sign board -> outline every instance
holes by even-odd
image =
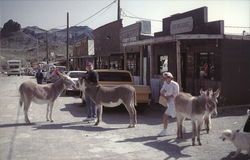
[[[176,34],[190,32],[193,30],[193,18],[191,17],[188,17],[184,18],[176,20],[171,21],[170,26],[170,33],[171,35]]]
[[[131,42],[139,40],[141,25],[141,23],[137,23],[130,25],[122,28],[120,34],[120,36],[121,42],[125,43],[127,42]]]
[[[151,34],[151,22],[149,21],[144,21],[146,20],[142,21],[139,21],[140,24],[141,22],[141,34],[143,35],[144,34],[149,35],[147,34]]]
[[[197,9],[196,9],[182,13],[179,13],[163,19],[163,34],[166,35],[182,34],[186,33],[193,34],[200,34],[206,30],[208,29],[203,26],[208,23],[207,12],[207,7],[202,7]]]
[[[88,55],[95,55],[94,44],[94,40],[88,40]]]

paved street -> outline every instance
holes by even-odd
[[[138,113],[138,124],[136,128],[127,128],[129,121],[129,117],[127,111],[120,107],[112,109],[104,109],[103,122],[98,127],[91,124],[87,124],[82,122],[85,117],[85,108],[81,103],[81,99],[76,96],[60,96],[55,103],[53,113],[54,123],[46,122],[45,118],[46,110],[46,105],[42,105],[32,104],[29,112],[29,116],[32,124],[27,126],[24,122],[23,108],[18,107],[18,87],[24,81],[29,80],[36,81],[31,77],[22,77],[14,76],[8,77],[0,75],[0,86],[1,90],[0,97],[0,159],[5,160],[93,160],[101,159],[104,160],[148,160],[171,160],[175,159],[186,160],[227,160],[234,153],[235,149],[233,145],[229,142],[224,142],[219,139],[222,130],[227,129],[238,129],[242,127],[246,119],[246,108],[239,109],[221,110],[218,117],[212,119],[213,127],[211,133],[207,134],[203,130],[201,137],[202,146],[191,146],[191,122],[186,120],[185,124],[187,131],[183,140],[176,140],[176,124],[175,120],[171,120],[168,130],[168,136],[162,137],[156,137],[162,128],[161,115],[165,110],[157,105],[153,105],[148,108],[142,113]],[[243,153],[237,159],[245,160],[250,158]]]

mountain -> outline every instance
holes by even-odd
[[[11,33],[10,37],[1,37],[0,42],[0,54],[7,59],[21,59],[25,61],[38,61],[42,60],[47,56],[46,47],[46,31],[47,33],[48,43],[48,47],[49,53],[54,53],[56,57],[66,57],[66,47],[67,29],[54,29],[48,30],[42,29],[36,26],[31,26],[20,29],[20,31]],[[77,41],[85,37],[89,39],[93,39],[92,29],[87,26],[74,26],[69,28],[69,41],[70,45],[69,48],[69,54],[73,53],[72,52],[72,44]]]
[[[69,28],[69,43],[72,44],[81,39],[85,37],[86,37],[89,39],[93,39],[92,29],[87,26],[74,26]],[[48,41],[55,41],[66,42],[67,34],[67,29],[60,29],[62,30],[56,29],[52,29],[47,31],[47,35]],[[33,27],[27,27],[23,29],[23,32],[32,36],[37,39],[42,40],[46,40],[46,30],[40,28],[36,26],[31,26]]]

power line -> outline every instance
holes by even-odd
[[[162,20],[151,19],[147,18],[139,17],[132,13],[123,9],[122,8],[122,13],[123,15],[121,16],[125,17],[137,19],[144,20],[153,21],[158,22],[162,22]],[[130,14],[130,15],[127,15],[126,12]],[[133,16],[130,16],[131,14]]]
[[[108,5],[103,8],[89,17],[82,21],[77,23],[78,24],[76,24],[72,26],[76,26],[90,19],[98,14],[102,12],[103,15],[108,9],[111,9],[109,8],[113,5],[112,4],[116,3],[117,0],[115,0]],[[46,30],[45,32],[48,30],[55,29],[57,29],[68,26],[66,25],[59,25],[61,26],[52,27]]]
[[[250,27],[240,26],[225,26],[223,27],[230,28],[250,28]]]
[[[117,0],[114,0],[114,1],[100,10],[89,17],[82,21],[72,26],[76,26],[84,22],[85,22],[95,16],[99,13],[101,12],[115,3]]]
[[[137,19],[144,20],[152,21],[159,22],[163,22],[160,20],[151,19],[139,17],[127,16],[123,16],[125,17]]]
[[[101,13],[97,16],[100,16],[107,12],[112,6],[107,7],[104,11],[103,9],[102,13]],[[92,21],[88,22],[88,25],[94,22],[95,20],[94,18]],[[96,16],[96,18],[97,18],[97,17]]]
[[[139,17],[132,13],[127,10],[123,9],[122,8],[123,17],[133,18],[137,19],[148,20],[159,22],[163,22],[160,20],[151,19]],[[250,27],[242,26],[223,26],[226,28],[250,28]],[[125,14],[127,13],[131,14],[129,15]],[[131,15],[133,16],[130,16]]]

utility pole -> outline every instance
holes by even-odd
[[[37,47],[36,51],[36,55],[38,62],[39,60],[38,51],[39,53],[38,49],[39,51],[39,47],[38,38],[37,40],[36,49]]]
[[[68,72],[69,70],[69,14],[67,11],[67,46],[66,50],[67,48],[66,53],[67,58],[66,63],[67,67],[66,65],[67,69]]]
[[[117,19],[120,20],[120,0],[118,0],[118,6],[117,15]]]
[[[48,31],[46,31],[46,47],[47,59],[46,57],[47,61],[47,64],[49,64],[49,56],[48,43]]]

